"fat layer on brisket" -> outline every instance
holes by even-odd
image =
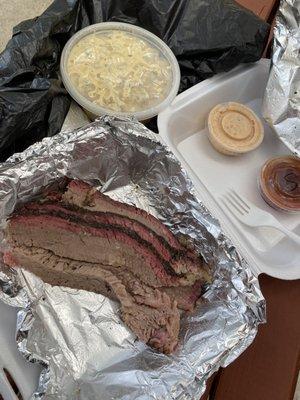
[[[66,203],[73,204],[77,206],[91,211],[108,212],[123,216],[140,223],[159,236],[167,242],[174,250],[188,252],[179,242],[166,226],[153,216],[145,211],[128,204],[116,201],[105,195],[100,192],[86,183],[78,180],[72,180],[69,184],[67,189],[63,196]]]

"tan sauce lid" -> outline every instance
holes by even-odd
[[[249,152],[258,147],[262,142],[264,135],[264,129],[262,123],[252,110],[242,104],[234,102],[229,102],[215,106],[211,111],[208,118],[209,138],[215,149],[220,152],[227,155],[236,155]]]

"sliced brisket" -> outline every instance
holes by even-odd
[[[179,308],[185,311],[191,311],[195,308],[196,304],[202,293],[203,280],[197,280],[193,285],[189,286],[165,287],[161,287],[158,289],[164,292],[172,299],[176,301]]]
[[[75,260],[112,265],[113,267],[127,268],[139,278],[146,283],[154,287],[188,285],[193,284],[199,277],[192,274],[186,274],[178,277],[170,267],[146,245],[140,242],[124,231],[119,230],[114,227],[95,227],[85,224],[80,220],[77,222],[50,215],[16,215],[11,218],[9,222],[6,230],[8,242],[14,245],[21,245],[37,247],[52,251],[53,253],[62,257],[71,258]]]
[[[122,319],[142,340],[161,351],[171,353],[178,341],[179,323],[179,313],[178,308],[189,311],[193,309],[201,293],[202,284],[211,281],[207,267],[202,259],[183,246],[164,224],[148,213],[135,207],[115,201],[82,181],[65,181],[44,190],[44,196],[37,201],[25,204],[10,216],[6,230],[6,239],[12,250],[5,255],[5,262],[12,266],[22,266],[34,273],[50,284],[87,290],[102,294],[121,303]]]
[[[72,180],[69,184],[67,189],[63,196],[64,201],[70,204],[73,204],[91,211],[106,212],[112,213],[124,216],[132,220],[139,222],[165,240],[174,250],[181,251],[186,251],[179,242],[176,237],[172,234],[168,228],[155,217],[143,210],[127,204],[116,201],[98,191],[93,187],[86,183],[78,180]]]
[[[83,262],[57,256],[49,251],[32,247],[30,248],[23,246],[14,249],[10,252],[5,254],[5,261],[8,266],[23,266],[38,276],[46,282],[53,285],[66,286],[75,288],[95,291],[121,303],[122,320],[135,332],[139,339],[157,349],[168,354],[172,352],[177,344],[179,331],[180,317],[176,302],[165,293],[141,283],[130,272],[123,272],[116,269],[112,271],[110,266]]]
[[[175,251],[163,240],[155,233],[150,230],[140,223],[123,216],[111,213],[103,212],[93,212],[85,210],[81,208],[75,208],[69,205],[49,201],[51,202],[40,204],[36,202],[27,204],[18,211],[18,215],[43,215],[56,216],[67,220],[96,228],[114,228],[128,235],[150,249],[161,259],[167,271],[171,274],[182,276],[184,274],[194,275],[196,279],[207,279],[207,274],[205,268],[203,268],[203,262],[199,259],[193,259],[188,256],[182,251]]]

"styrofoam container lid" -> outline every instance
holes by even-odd
[[[160,39],[149,31],[126,23],[110,22],[106,22],[92,25],[76,33],[67,43],[62,54],[60,67],[63,83],[74,100],[90,113],[96,116],[107,114],[111,115],[132,116],[141,121],[155,116],[170,104],[178,92],[180,81],[180,71],[178,63],[170,48]]]

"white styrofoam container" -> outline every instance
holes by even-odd
[[[16,393],[17,391],[9,381],[4,371],[6,370],[10,375],[14,382],[23,400],[28,400],[36,389],[38,385],[38,379],[42,368],[36,364],[32,364],[27,362],[18,350],[16,344],[15,335],[17,315],[17,309],[9,306],[0,301],[0,399],[2,395],[3,400],[18,400],[19,398]]]
[[[269,60],[263,59],[258,62],[247,66],[240,66],[230,72],[221,74],[200,83],[176,97],[170,106],[158,115],[158,121],[159,133],[162,139],[179,159],[188,172],[195,186],[198,196],[212,213],[219,219],[225,233],[230,237],[240,253],[247,261],[255,274],[265,273],[271,276],[283,279],[300,279],[300,246],[276,230],[268,228],[249,228],[242,224],[234,218],[229,216],[219,198],[231,187],[259,207],[271,213],[285,226],[296,233],[300,234],[300,215],[278,212],[267,205],[261,197],[258,188],[257,180],[261,167],[267,159],[281,155],[291,154],[289,150],[283,145],[269,126],[265,123],[265,137],[261,146],[256,150],[244,155],[233,157],[220,154],[210,144],[207,133],[207,117],[210,110],[216,105],[223,102],[232,101],[243,103],[249,107],[261,118],[261,105],[269,74]]]

